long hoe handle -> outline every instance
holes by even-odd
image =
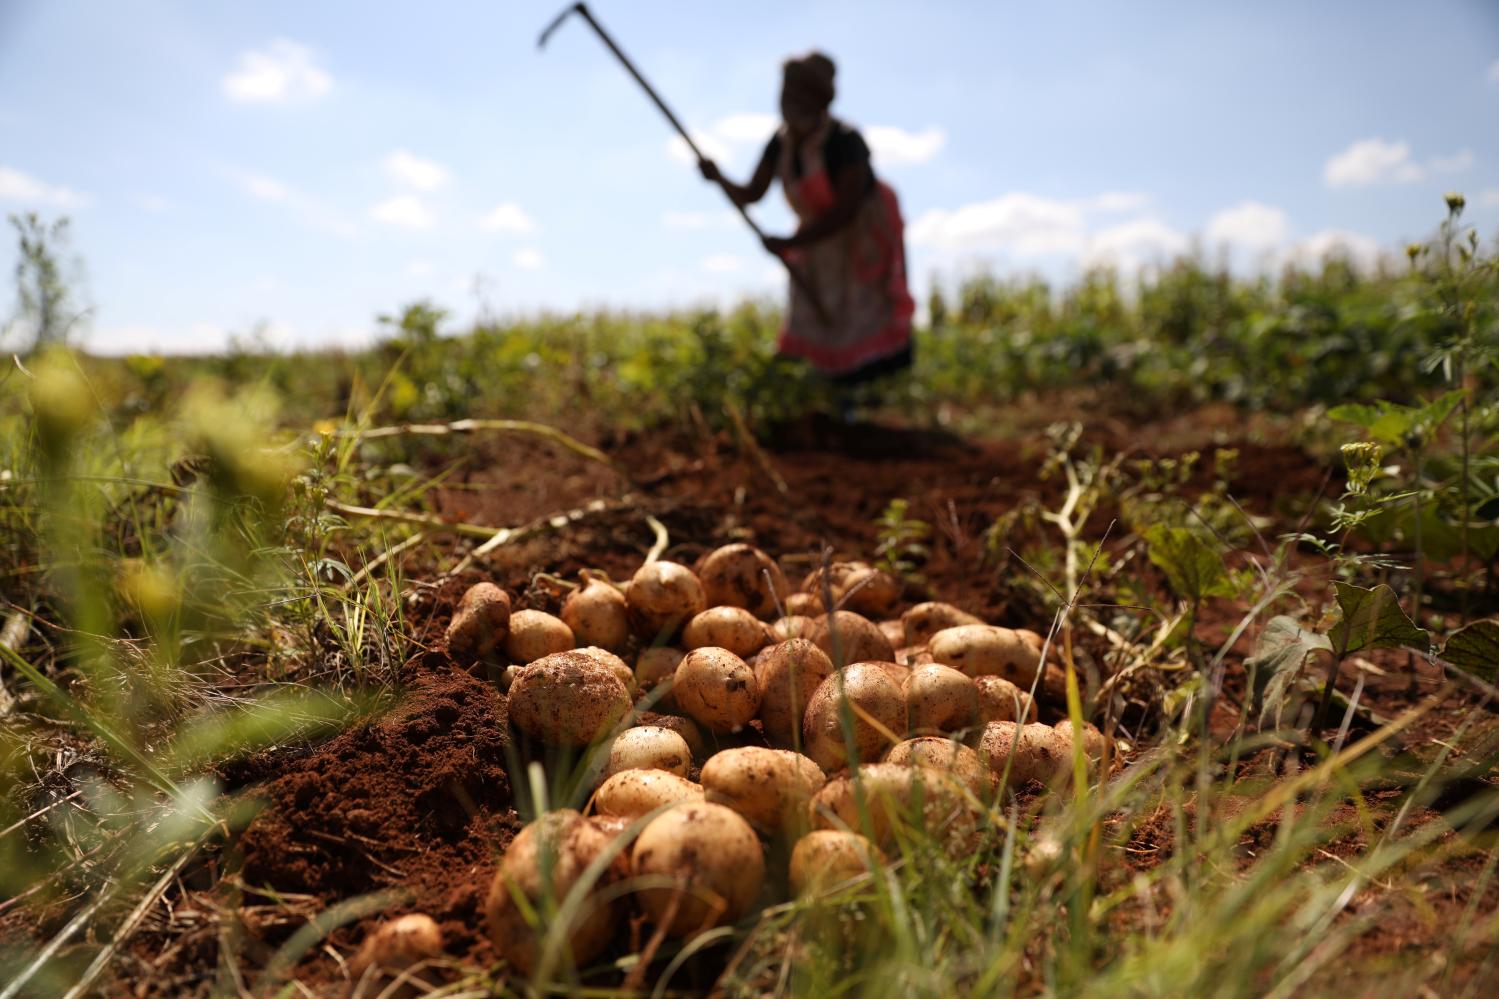
[[[584,3],[580,2],[563,11],[542,34],[538,45],[544,46],[549,37],[569,14],[574,12],[581,16],[642,88],[699,160],[707,159],[680,121],[634,64],[593,16]],[[820,298],[806,277],[782,257],[778,257],[786,268],[790,279],[807,297],[820,321],[825,325],[830,322],[830,317]],[[740,216],[762,242],[765,235],[741,203],[730,197],[729,199]],[[721,187],[728,196],[727,189]]]

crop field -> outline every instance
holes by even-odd
[[[0,996],[806,995],[1492,996],[1499,985],[1499,352],[1499,263],[1453,199],[1433,239],[1371,274],[1341,261],[1249,280],[1186,258],[1137,284],[1099,270],[1064,288],[975,276],[931,298],[910,374],[868,389],[845,421],[825,385],[773,355],[775,307],[667,315],[584,314],[457,329],[429,302],[383,317],[378,345],[353,353],[101,358],[53,349],[7,359],[0,390]]]

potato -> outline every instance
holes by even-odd
[[[625,649],[630,633],[626,598],[621,591],[609,583],[597,578],[588,578],[581,587],[570,593],[563,603],[560,618],[570,628],[578,644],[598,647],[617,652]]]
[[[705,746],[702,735],[697,725],[691,720],[683,716],[649,711],[640,711],[636,720],[637,724],[665,728],[675,732],[683,738],[695,760],[705,758]]]
[[[852,665],[870,665],[877,666],[893,681],[902,688],[912,673],[912,668],[893,661],[871,661],[864,663],[857,663]]]
[[[515,663],[528,664],[549,655],[573,649],[575,644],[574,637],[567,625],[555,616],[539,610],[524,609],[513,613],[510,618],[509,630],[504,645],[505,653]]]
[[[704,800],[703,788],[681,776],[661,769],[628,769],[612,774],[596,791],[593,800],[593,808],[601,815],[635,818],[663,805]]]
[[[777,614],[788,593],[788,587],[785,577],[777,563],[762,551],[748,544],[736,543],[721,547],[705,556],[697,566],[707,606],[729,606],[745,609],[756,618],[769,619]]]
[[[935,661],[952,667],[970,676],[998,675],[1028,689],[1040,665],[1038,653],[1012,629],[981,624],[971,624],[944,629],[932,637],[928,647]]]
[[[912,646],[927,645],[937,633],[952,627],[984,623],[981,619],[951,604],[942,602],[924,602],[908,609],[901,618],[904,634],[901,644]]]
[[[877,626],[893,647],[898,649],[906,644],[904,636],[904,627],[901,621],[897,619],[888,619],[877,622]]]
[[[760,834],[770,836],[784,834],[791,840],[806,829],[809,801],[825,784],[825,776],[811,759],[796,752],[752,746],[722,750],[707,760],[702,769],[701,782],[707,801],[729,807],[745,818]]]
[[[748,658],[768,644],[770,637],[767,626],[741,607],[715,606],[695,615],[685,626],[682,633],[683,645],[689,650],[706,647],[724,648],[742,658]]]
[[[540,956],[541,937],[532,929],[514,896],[517,892],[527,899],[533,911],[541,907],[548,893],[559,905],[589,866],[615,840],[609,831],[569,808],[550,812],[523,828],[507,849],[489,889],[485,909],[488,931],[501,957],[523,974],[530,974]],[[602,952],[612,938],[618,915],[618,904],[607,902],[602,887],[629,874],[622,854],[590,890],[591,897],[567,931],[571,962],[587,964]]]
[[[912,669],[935,662],[927,646],[921,645],[917,646],[909,646],[897,649],[895,655],[895,661]]]
[[[1110,755],[1109,739],[1093,724],[1084,721],[1082,731],[1082,741],[1084,754],[1094,767]],[[1065,745],[1069,760],[1074,737],[1073,728],[1070,719],[1065,718],[1054,724],[1054,730]]]
[[[635,681],[635,674],[624,660],[606,649],[595,646],[574,649],[577,654],[586,656],[608,667],[625,685],[628,691],[633,688]]]
[[[876,763],[860,767],[856,774],[831,779],[815,797],[812,806],[814,824],[820,828],[847,829],[865,834],[884,849],[894,845],[897,831],[904,823],[942,835],[949,848],[957,850],[970,844],[977,826],[977,818],[964,797],[960,783],[940,772],[926,768],[893,763]],[[856,787],[862,787],[868,818],[867,829],[861,816]]]
[[[673,886],[642,887],[638,893],[639,904],[648,918],[672,936],[681,936],[736,921],[747,912],[759,896],[764,876],[764,855],[753,829],[739,814],[722,805],[704,803],[679,806],[656,817],[645,826],[632,849],[631,866],[634,876],[643,879],[667,877],[678,882]]]
[[[856,833],[833,829],[811,831],[796,842],[789,862],[789,881],[794,895],[821,894],[873,869],[884,862],[884,856],[872,842]]]
[[[905,730],[906,712],[900,688],[877,663],[857,663],[825,678],[810,698],[803,725],[804,752],[826,773],[834,772],[849,763],[849,747],[845,740],[842,715],[845,701],[851,709],[852,742],[861,763],[879,759],[886,747],[899,739]]]
[[[502,692],[508,693],[513,685],[515,679],[519,674],[522,669],[526,668],[526,664],[510,664],[505,668],[500,677],[499,682],[499,686]]]
[[[820,595],[798,591],[787,596],[784,611],[787,616],[816,617],[826,613]]]
[[[907,707],[909,730],[917,734],[948,734],[972,727],[980,721],[978,690],[973,679],[951,667],[934,663],[912,670],[904,683],[903,692]]]
[[[772,642],[783,642],[792,638],[807,637],[815,625],[815,618],[802,615],[790,615],[776,620],[770,627]]]
[[[611,743],[608,759],[603,775],[605,779],[617,773],[632,769],[656,769],[687,777],[693,757],[687,743],[679,733],[660,726],[639,726],[621,731]]]
[[[1007,720],[987,724],[980,739],[979,754],[987,763],[999,786],[1017,787],[1031,781],[1046,784],[1051,784],[1069,763],[1070,747],[1051,726],[1038,723],[1019,724]],[[1003,784],[1007,763],[1010,769],[1008,785]]]
[[[856,613],[842,611],[819,618],[809,637],[837,666],[866,661],[894,662],[894,649],[874,623]]]
[[[741,658],[726,649],[706,647],[693,650],[686,654],[675,672],[672,689],[674,701],[681,711],[713,732],[726,733],[739,731],[755,717],[760,703],[760,689],[752,670]]]
[[[671,693],[671,687],[676,669],[684,655],[682,650],[668,646],[658,646],[642,650],[637,658],[635,673],[635,687],[642,692],[656,692],[654,698],[647,703],[662,709],[670,709],[674,704]]]
[[[508,695],[509,716],[521,731],[546,745],[578,747],[585,746],[607,735],[632,707],[628,690],[613,670],[594,659],[577,652],[560,652],[541,658],[518,671]]]
[[[660,644],[671,640],[686,622],[706,608],[704,593],[700,581],[687,567],[672,562],[658,561],[643,565],[635,574],[626,592],[628,614],[634,633],[647,643]]]
[[[442,956],[444,945],[441,929],[431,917],[425,914],[413,913],[382,923],[368,934],[349,964],[351,974],[357,979],[370,967],[399,971],[426,960],[434,960]]]
[[[889,750],[884,762],[923,767],[946,774],[970,790],[976,797],[985,798],[992,789],[994,778],[981,757],[971,748],[955,741],[935,736],[923,736],[900,742]]]
[[[794,638],[763,651],[757,661],[755,669],[761,692],[759,714],[765,734],[770,741],[782,745],[791,745],[799,736],[806,707],[816,689],[832,671],[832,663],[818,647],[805,638]]]
[[[446,640],[449,653],[455,660],[466,661],[482,658],[505,640],[511,615],[511,602],[505,591],[491,582],[479,582],[470,587],[463,595],[446,630]]]
[[[1034,721],[1036,717],[1036,708],[1027,690],[1023,690],[1007,679],[997,676],[981,676],[973,679],[978,695],[980,722],[985,723],[996,721]]]
[[[884,571],[856,561],[852,562],[834,562],[827,569],[827,579],[835,605],[860,614],[877,617],[887,617],[894,612],[899,602],[902,587],[900,582]],[[820,596],[824,593],[823,585],[824,571],[820,568],[815,570],[804,580],[802,590]]]

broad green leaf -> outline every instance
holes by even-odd
[[[1278,715],[1293,681],[1297,678],[1308,655],[1317,650],[1330,651],[1330,643],[1327,637],[1305,628],[1294,618],[1279,614],[1270,620],[1262,632],[1253,654],[1244,662],[1250,678],[1253,696],[1250,712],[1258,711],[1262,722],[1273,711]]]
[[[1346,404],[1332,408],[1328,413],[1332,419],[1353,424],[1366,430],[1371,438],[1386,444],[1397,446],[1404,444],[1406,436],[1414,430],[1421,430],[1424,436],[1445,421],[1463,397],[1461,391],[1454,390],[1441,396],[1420,408],[1404,406],[1381,400],[1372,404]]]
[[[1430,637],[1427,631],[1416,626],[1405,614],[1394,591],[1384,583],[1370,589],[1335,581],[1336,598],[1343,618],[1327,633],[1333,652],[1340,660],[1348,655],[1365,649],[1411,647],[1423,651],[1429,647]]]
[[[1440,657],[1453,666],[1491,683],[1499,679],[1499,620],[1481,620],[1472,623],[1458,631],[1449,638]]]
[[[1148,545],[1150,561],[1164,572],[1173,591],[1182,598],[1194,601],[1210,596],[1232,596],[1233,588],[1218,550],[1199,532],[1186,528],[1155,524],[1143,533]]]

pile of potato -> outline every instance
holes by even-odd
[[[586,875],[593,883],[565,929],[572,961],[586,963],[606,949],[632,904],[665,936],[686,936],[743,918],[762,897],[768,844],[790,852],[786,880],[792,893],[823,892],[881,864],[901,823],[918,823],[957,850],[971,847],[985,803],[1030,781],[1045,785],[1071,775],[1072,726],[1039,724],[1028,690],[1055,697],[1060,685],[1055,665],[1043,666],[1039,633],[988,624],[950,604],[928,602],[900,611],[901,585],[887,574],[859,562],[839,562],[812,573],[794,593],[774,559],[746,544],[730,544],[706,555],[695,568],[666,561],[648,562],[622,587],[589,572],[556,616],[536,610],[511,611],[508,595],[492,583],[478,583],[466,592],[446,633],[449,652],[462,663],[503,654],[510,719],[524,737],[545,746],[591,749],[598,784],[584,811],[558,809],[523,828],[501,859],[485,904],[489,931],[503,958],[524,974],[537,967],[540,939],[533,925],[547,898],[559,905]],[[1096,766],[1108,755],[1103,735],[1090,724],[1081,738],[1086,757]],[[708,754],[709,743],[742,743]]]

